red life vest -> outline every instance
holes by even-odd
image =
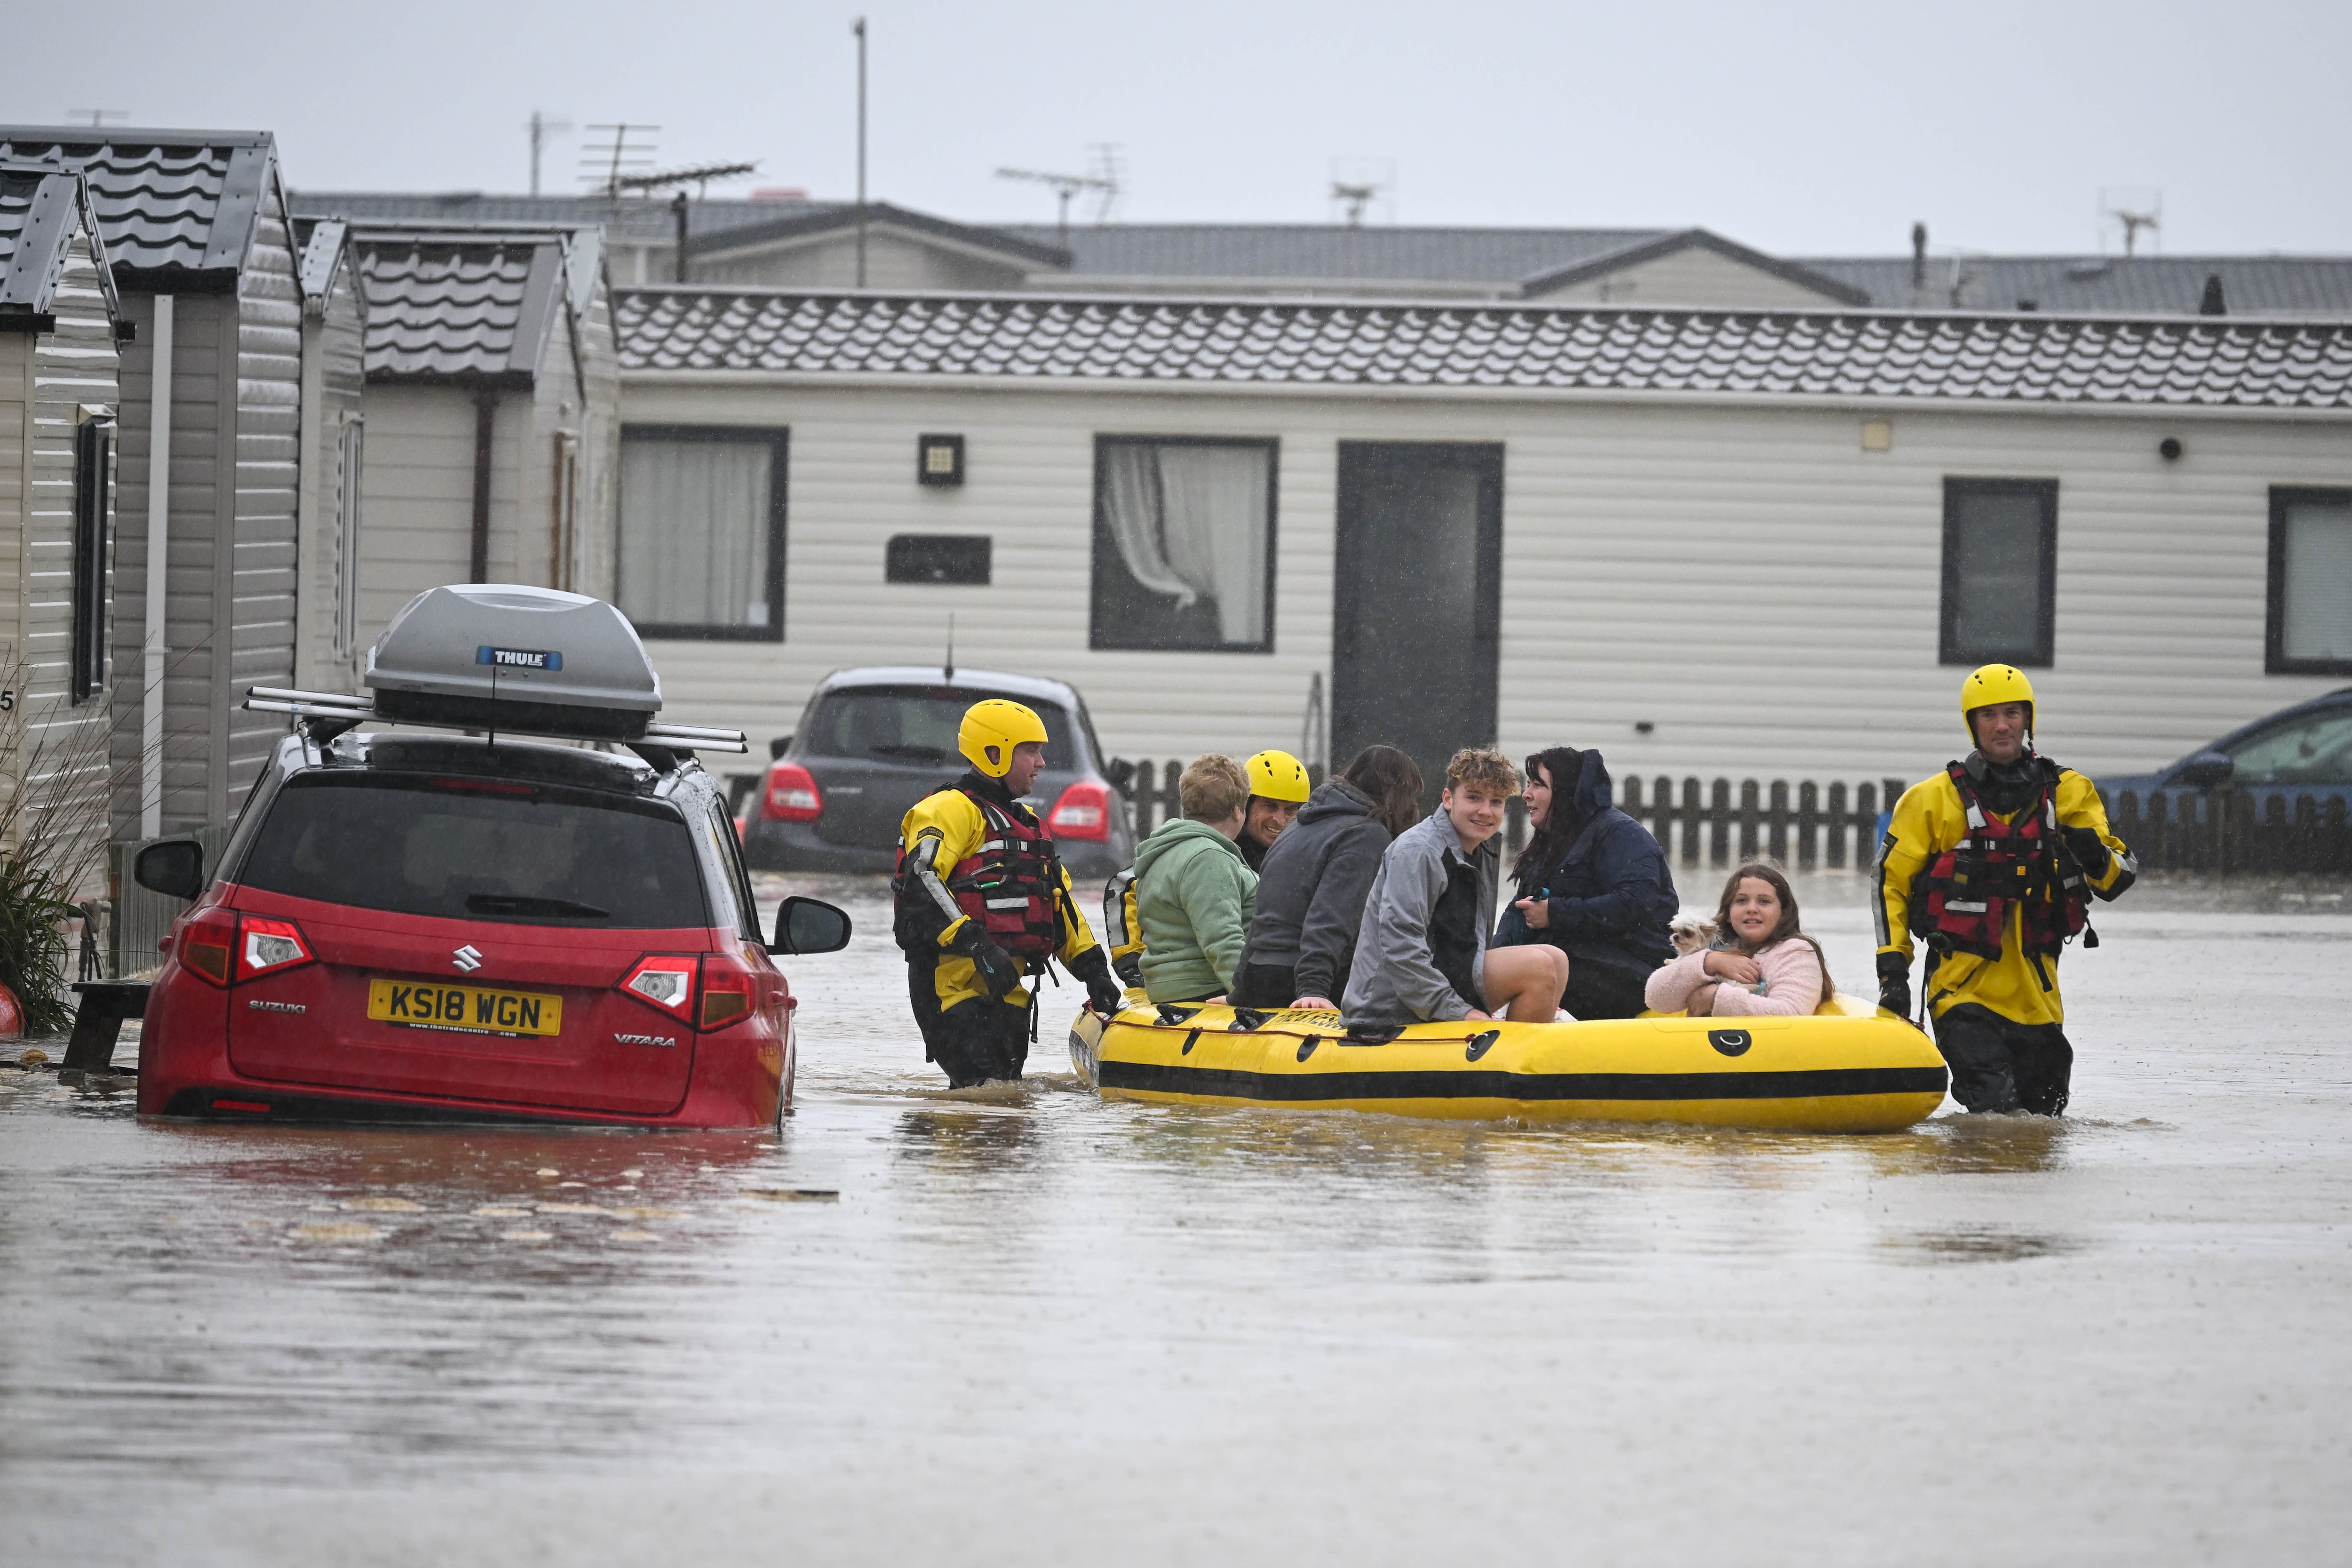
[[[982,812],[986,834],[980,845],[952,868],[944,885],[961,913],[971,918],[1000,949],[1017,958],[1042,961],[1054,955],[1060,946],[1061,926],[1056,902],[1062,884],[1058,858],[1050,835],[1030,812],[1014,813],[967,790],[961,790]],[[904,849],[898,858],[903,876]]]
[[[2088,924],[2084,877],[2062,850],[2053,792],[2057,769],[2037,759],[2042,775],[2037,795],[2005,823],[1987,811],[1964,765],[1955,761],[1947,768],[1965,810],[1968,831],[1958,845],[1935,856],[1914,883],[1909,917],[1914,934],[1937,952],[1967,953],[1990,960],[2001,956],[2011,906],[2021,907],[2022,944],[2028,957],[2056,956]]]

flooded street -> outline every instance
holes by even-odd
[[[272,1130],[140,1125],[128,1099],[62,1089],[48,1072],[0,1072],[0,1558],[13,1564],[797,1562],[2343,1562],[2352,1515],[2351,918],[2341,901],[2218,911],[2192,889],[2153,887],[2097,916],[2105,946],[2067,958],[2076,1114],[2063,1122],[1943,1114],[1909,1133],[1864,1139],[1422,1122],[1356,1114],[1107,1104],[1072,1079],[1060,1030],[1082,993],[1053,990],[1027,1085],[950,1096],[920,1057],[878,884],[765,881],[846,900],[860,925],[850,952],[789,963],[802,1004],[797,1107],[780,1134]],[[1872,984],[1859,882],[1824,876],[1800,886],[1846,990]]]

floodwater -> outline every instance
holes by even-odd
[[[0,1562],[254,1563],[2340,1563],[2352,1556],[2352,914],[2338,896],[2215,899],[2198,888],[2144,888],[2100,919],[2105,946],[2067,960],[2078,1113],[2063,1121],[1941,1115],[1907,1134],[1864,1138],[1423,1123],[1354,1114],[1108,1104],[1076,1085],[1051,1027],[1025,1086],[950,1096],[919,1058],[877,884],[830,884],[861,921],[851,952],[793,963],[803,1006],[799,1105],[781,1133],[739,1136],[143,1127],[122,1097],[60,1089],[50,1073],[0,1072]],[[1869,940],[1854,879],[1806,883],[1808,911],[1850,990],[1867,984]]]

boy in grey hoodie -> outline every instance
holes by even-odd
[[[1452,757],[1439,809],[1396,838],[1385,853],[1370,893],[1343,998],[1343,1016],[1349,1028],[1383,1028],[1432,1020],[1552,1022],[1568,976],[1568,963],[1557,948],[1528,946],[1488,951],[1486,938],[1494,918],[1499,879],[1499,831],[1507,800],[1519,792],[1519,776],[1508,760],[1491,749],[1465,749]]]

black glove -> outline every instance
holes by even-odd
[[[1913,1004],[1909,977],[1909,961],[1901,954],[1882,952],[1877,957],[1876,965],[1880,983],[1879,1005],[1906,1019],[1911,1016]]]
[[[975,966],[977,980],[992,999],[1001,1001],[1021,983],[1021,967],[1012,956],[988,939],[984,930],[968,918],[947,944],[947,951],[969,958]]]
[[[1143,984],[1140,967],[1140,951],[1121,955],[1111,963],[1111,969],[1119,980],[1129,986],[1139,986]]]
[[[1087,986],[1090,1007],[1107,1018],[1115,1016],[1125,1005],[1124,989],[1113,977],[1102,948],[1096,946],[1081,953],[1067,965],[1072,974]]]
[[[2095,829],[2085,826],[2062,826],[2059,836],[2085,877],[2098,878],[2106,871],[2110,859],[2110,851]]]

